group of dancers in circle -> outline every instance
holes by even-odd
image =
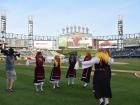
[[[87,52],[85,57],[83,60],[79,60],[75,55],[70,55],[69,60],[69,66],[67,72],[66,77],[68,80],[68,85],[74,85],[74,81],[76,77],[76,68],[75,70],[76,63],[80,62],[82,66],[82,74],[81,81],[85,82],[84,83],[83,86],[86,87],[87,87],[89,82],[90,82],[90,77],[92,70],[93,65],[94,65],[94,69],[93,84],[93,89],[95,97],[95,98],[99,100],[99,104],[102,105],[109,105],[109,101],[112,97],[111,86],[110,87],[111,75],[111,70],[110,66],[113,62],[113,59],[111,58],[109,49],[99,49],[95,56],[93,57],[92,58],[91,53]],[[43,91],[43,86],[45,78],[45,71],[43,65],[45,61],[45,60],[41,52],[37,52],[36,57],[35,55],[36,61],[35,74],[34,83],[36,91],[40,91],[39,90]],[[61,71],[61,65],[60,56],[56,55],[54,58],[52,71],[51,72],[50,81],[53,85],[53,89],[58,88],[60,87],[60,83]]]

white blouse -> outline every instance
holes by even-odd
[[[98,64],[100,61],[101,60],[97,57],[93,57],[91,60],[87,61],[82,61],[82,69],[88,68],[92,66],[94,64]],[[111,65],[114,61],[114,59],[110,58],[108,64]]]

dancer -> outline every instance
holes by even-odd
[[[85,68],[83,70],[81,81],[85,82],[84,83],[84,85],[82,86],[87,87],[88,83],[90,82],[90,78],[92,67],[92,65],[91,65],[89,66],[88,66]],[[85,57],[84,60],[85,61],[90,61],[92,58],[91,53],[87,52]]]
[[[36,91],[40,91],[39,90],[43,91],[43,86],[45,77],[45,73],[43,65],[45,61],[45,60],[41,52],[37,52],[35,59],[36,61],[35,74],[34,83]]]
[[[95,97],[95,98],[99,100],[99,104],[102,105],[109,105],[109,98],[112,98],[112,94],[110,85],[111,77],[111,71],[110,66],[113,62],[113,60],[110,56],[110,53],[108,49],[103,49],[105,50],[98,50],[97,54],[95,55],[97,56],[91,59],[93,60],[87,61],[82,62],[82,65],[85,66],[91,66],[89,65],[96,64],[94,65],[95,67],[95,68],[93,80],[93,85],[95,92],[94,91]]]
[[[60,58],[57,54],[54,58],[54,68],[53,66],[50,78],[50,81],[53,85],[53,89],[57,88],[55,87],[59,88],[60,87],[59,84],[61,75],[60,64]]]
[[[110,52],[109,49],[103,49],[105,50],[101,50],[97,52],[96,56],[99,58],[100,58],[100,60],[99,64],[95,64],[95,70],[94,74],[93,83],[95,91],[95,98],[99,100],[100,105],[109,105],[109,99],[112,98],[111,85],[110,87],[111,75],[111,71],[110,64],[114,63],[113,62],[113,60],[110,56]]]
[[[69,66],[66,76],[67,79],[68,77],[68,85],[72,84],[73,85],[74,85],[74,81],[76,77],[76,69],[74,69],[75,65],[77,60],[76,61],[76,56],[74,55],[70,55],[69,60]]]

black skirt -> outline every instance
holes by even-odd
[[[87,83],[91,82],[90,81],[90,78],[92,67],[88,67],[90,68],[83,69],[83,71],[81,81],[83,81]]]
[[[108,98],[112,98],[112,94],[110,84],[111,76],[111,72],[109,71],[100,71],[96,70],[98,71],[95,70],[93,80],[93,85],[95,92],[95,98],[99,99],[100,98],[104,97]]]

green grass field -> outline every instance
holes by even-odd
[[[67,69],[62,69],[62,75],[60,87],[59,89],[52,89],[52,84],[49,83],[49,79],[51,70],[51,68],[47,66],[45,66],[46,73],[46,77],[44,89],[45,91],[44,93],[38,92],[38,93],[34,91],[33,78],[34,80],[34,66],[21,66],[17,65],[16,67],[17,75],[17,81],[15,82],[15,86],[16,92],[10,93],[8,93],[5,89],[5,84],[6,78],[5,74],[4,65],[2,62],[0,65],[0,105],[98,105],[98,103],[94,96],[92,92],[92,83],[86,88],[82,88],[82,82],[80,81],[81,75],[82,70],[78,70],[77,73],[77,77],[75,81],[75,85],[73,86],[67,86],[67,81],[65,77]],[[111,85],[112,89],[113,98],[111,100],[111,105],[139,105],[140,95],[140,78],[135,77],[134,74],[130,73],[124,73],[114,72],[115,75],[112,75]],[[117,61],[126,62],[130,64],[120,65],[116,64],[112,65],[112,69],[129,70],[135,70],[140,71],[140,59],[117,59]],[[91,83],[92,81],[93,75],[92,77],[91,75]]]

